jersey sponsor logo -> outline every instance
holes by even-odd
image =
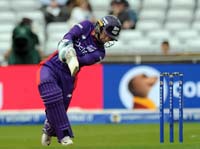
[[[92,45],[87,45],[89,46],[85,47],[83,45],[82,46],[80,42],[76,42],[78,43],[75,43],[75,45],[82,54],[90,53],[96,50],[97,48],[96,47]]]
[[[76,42],[78,43],[75,43],[75,45],[82,54],[84,54],[88,53],[88,52],[84,46],[82,46],[80,42]]]
[[[86,49],[90,52],[92,52],[96,50],[97,48],[92,45],[89,45],[89,47],[88,45]]]

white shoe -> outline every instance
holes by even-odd
[[[51,142],[51,136],[49,136],[45,133],[43,133],[41,139],[41,144],[44,146],[49,146]]]
[[[67,146],[73,144],[73,143],[72,139],[68,136],[64,137],[61,141],[61,143],[63,146]]]

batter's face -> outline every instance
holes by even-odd
[[[101,40],[104,44],[105,43],[113,40],[104,32],[106,31],[102,31],[102,33],[100,35],[100,42]]]

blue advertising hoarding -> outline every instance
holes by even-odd
[[[200,97],[200,64],[155,64],[145,65],[123,64],[105,64],[104,67],[104,109],[112,109],[116,108],[125,109],[139,109],[143,108],[150,109],[157,109],[159,106],[159,76],[160,72],[182,72],[184,75],[183,79],[184,81],[183,86],[184,108],[200,108],[199,96]],[[175,107],[178,107],[178,95],[179,97],[178,86],[179,81],[176,77],[174,80],[174,101]],[[164,101],[165,99],[164,105],[166,109],[169,104],[169,99],[168,86],[167,84],[169,80],[165,79],[164,94]]]

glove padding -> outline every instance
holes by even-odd
[[[60,60],[68,65],[69,68],[72,76],[75,76],[76,72],[77,73],[79,69],[79,63],[77,58],[75,48],[74,50],[73,45],[71,41],[64,39],[65,40],[61,40],[58,45],[59,57]]]
[[[70,70],[72,76],[75,76],[79,69],[79,63],[74,49],[70,49],[68,53],[66,53],[66,63],[67,63]]]

